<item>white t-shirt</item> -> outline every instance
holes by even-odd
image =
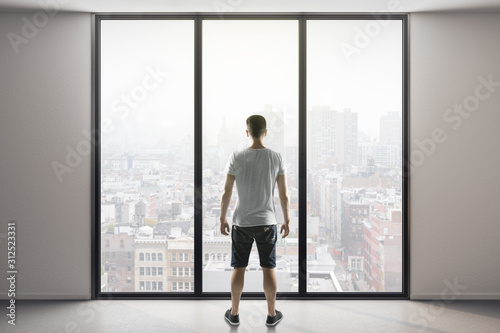
[[[256,149],[247,148],[233,153],[230,156],[225,169],[227,173],[235,176],[238,198],[232,221],[232,225],[243,226],[272,225],[277,224],[275,214],[274,195],[274,191],[278,175],[282,175],[286,172],[283,159],[280,153],[274,151],[268,148]]]

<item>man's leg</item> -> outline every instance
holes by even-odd
[[[263,282],[264,290],[268,306],[268,316],[276,316],[275,309],[275,303],[277,287],[277,283],[274,268],[268,268],[262,267],[263,273]]]
[[[231,280],[231,290],[232,306],[231,315],[239,315],[239,307],[240,299],[244,285],[244,276],[246,267],[234,267],[234,268]]]

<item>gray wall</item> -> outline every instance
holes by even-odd
[[[91,111],[91,26],[90,14],[59,14],[50,18],[47,24],[39,29],[37,34],[27,30],[33,37],[25,44],[20,44],[17,55],[6,35],[11,32],[22,36],[23,16],[33,23],[33,13],[0,13],[0,207],[1,239],[0,264],[3,278],[7,270],[6,235],[6,224],[10,219],[17,222],[16,254],[17,258],[17,299],[90,298],[91,223],[90,188],[91,165],[89,156],[83,156],[79,165],[75,163],[71,173],[65,173],[60,183],[52,168],[52,162],[56,161],[65,164],[66,147],[77,149],[78,143],[86,138],[81,131],[90,129]],[[7,279],[1,278],[0,285],[1,298],[7,299]]]
[[[500,14],[421,14],[411,15],[411,116],[411,151],[416,165],[420,164],[416,150],[423,151],[414,141],[432,138],[432,130],[441,127],[447,139],[435,145],[435,151],[426,156],[423,163],[415,168],[411,176],[410,207],[411,257],[411,297],[415,299],[441,298],[441,292],[457,279],[459,297],[465,299],[500,299],[500,218],[498,208],[500,204],[500,129],[500,86],[487,98],[479,101],[479,105],[473,106],[475,90],[479,82],[478,77],[492,75],[493,81],[500,82]],[[456,121],[448,122],[443,118],[449,108],[464,103],[470,103],[471,114],[458,127]],[[485,88],[479,88],[480,97],[486,92]],[[449,293],[445,296],[451,298],[456,295]]]
[[[478,108],[454,130],[455,121],[447,122],[442,117],[455,103],[472,102],[479,76],[487,77],[491,74],[494,81],[500,81],[500,14],[434,14],[420,13],[411,16],[411,150],[415,167],[412,173],[410,194],[411,262],[411,297],[415,299],[443,298],[442,291],[447,291],[446,298],[455,297],[448,285],[464,286],[453,289],[464,299],[500,299],[500,241],[500,220],[496,209],[500,202],[500,179],[496,172],[500,169],[499,130],[500,87],[479,103]],[[82,131],[90,129],[91,78],[91,27],[89,14],[57,14],[15,53],[7,37],[8,32],[21,33],[23,16],[32,21],[32,14],[20,13],[0,13],[0,95],[1,107],[0,130],[0,221],[3,225],[0,235],[1,247],[6,248],[6,223],[10,220],[17,220],[18,299],[90,298],[90,157],[83,154],[81,162],[59,180],[51,167],[54,160],[64,165],[68,147],[75,149],[87,141]],[[416,142],[430,139],[435,128],[441,128],[447,140],[435,144],[435,150],[428,154]],[[2,278],[0,285],[1,298],[6,299],[7,282]],[[0,266],[5,273],[6,251],[0,252]],[[481,87],[479,93],[487,93]]]

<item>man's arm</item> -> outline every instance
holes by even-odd
[[[222,234],[227,235],[229,234],[229,225],[226,219],[226,216],[230,202],[235,179],[235,175],[227,174],[226,180],[225,182],[223,194],[221,200],[221,215],[220,217],[221,225],[220,229]]]
[[[278,175],[277,182],[279,192],[279,196],[282,210],[284,219],[284,223],[281,227],[280,233],[284,232],[283,239],[289,234],[289,225],[290,221],[289,214],[289,199],[287,191],[287,187],[286,174],[281,174],[283,175]]]

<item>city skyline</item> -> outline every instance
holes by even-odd
[[[339,164],[332,170],[324,170],[319,166],[337,156],[321,153],[315,157],[308,183],[307,194],[310,205],[307,215],[308,233],[308,263],[310,272],[330,270],[333,275],[324,275],[330,282],[326,284],[308,286],[308,291],[366,291],[397,290],[401,280],[397,270],[386,277],[387,285],[381,284],[378,278],[386,273],[371,267],[382,261],[381,252],[376,243],[380,241],[380,234],[390,235],[393,244],[385,246],[388,263],[398,261],[401,254],[401,220],[396,224],[389,222],[401,215],[402,206],[401,182],[399,176],[401,159],[391,160],[388,154],[384,161],[393,161],[390,165],[382,164],[370,165],[365,158],[354,163],[363,166],[354,176]],[[170,255],[168,242],[184,238],[186,255],[191,258],[194,248],[194,205],[193,170],[186,169],[181,159],[174,159],[165,151],[157,150],[148,155],[115,155],[111,152],[102,152],[102,199],[101,214],[104,231],[103,240],[115,237],[121,239],[124,227],[130,239],[157,239],[162,245],[163,257]],[[102,252],[103,278],[110,283],[103,291],[151,291],[168,292],[183,291],[192,292],[194,287],[193,276],[194,263],[191,259],[181,264],[183,268],[178,268],[177,262],[163,262],[138,260],[139,256],[146,249],[134,241],[134,246],[121,255],[121,273],[116,273],[120,265],[111,259],[115,254]],[[218,150],[204,150],[203,203],[203,236],[204,290],[213,292],[226,290],[217,282],[229,267],[230,250],[230,239],[219,234],[217,221],[224,177],[221,172],[226,161],[221,154],[217,163],[206,156]],[[279,242],[277,251],[282,267],[279,275],[284,285],[292,285],[291,289],[280,289],[280,291],[297,291],[298,285],[293,276],[299,271],[296,265],[298,253],[296,240],[298,236],[298,195],[294,190],[297,186],[297,161],[287,161],[289,168],[289,187],[291,203],[291,231],[289,240]],[[322,124],[325,130],[317,132],[316,140],[324,140],[332,134],[329,130],[338,131],[322,118],[317,118],[317,125]],[[388,126],[399,121],[395,115],[388,113],[379,119]],[[369,186],[374,175],[383,179],[382,188]],[[228,214],[229,222],[237,197],[235,192]],[[352,207],[355,220],[345,214],[352,208],[338,209],[342,206]],[[281,223],[281,208],[276,204],[277,222]],[[333,115],[338,113],[320,107],[317,111]],[[219,139],[220,144],[226,143],[227,139],[221,131]],[[312,149],[308,154],[308,160],[313,161],[316,153]],[[337,124],[343,124],[354,130],[357,126],[344,121]],[[364,213],[358,213],[357,205],[363,205]],[[386,231],[387,220],[392,227],[391,232]],[[363,237],[370,246],[366,247],[360,241]],[[355,149],[361,154],[363,145]],[[321,263],[314,258],[322,258]],[[332,116],[331,121],[337,123]]]
[[[101,165],[102,287],[103,291],[120,292],[119,287],[131,291],[192,292],[194,285],[194,209],[201,209],[202,249],[204,292],[227,292],[231,239],[219,233],[220,203],[225,177],[223,171],[231,152],[249,146],[249,140],[245,135],[245,120],[251,113],[266,116],[268,131],[264,144],[282,154],[285,160],[290,201],[290,235],[277,241],[277,263],[278,291],[298,292],[299,183],[298,120],[298,22],[294,20],[207,20],[203,22],[202,53],[202,203],[194,202],[194,28],[192,21],[102,21],[101,124],[103,131],[101,146]],[[387,33],[371,40],[368,48],[348,62],[339,45],[353,39],[357,28],[364,25],[366,21],[309,20],[307,32],[307,163],[306,209],[307,237],[307,290],[311,292],[372,291],[402,291],[402,266],[398,264],[402,256],[401,219],[402,209],[402,79],[402,25],[394,22],[385,27]],[[257,291],[261,288],[255,283],[259,268],[253,252],[250,259],[247,291]],[[230,224],[238,195],[234,190],[227,218]],[[282,211],[275,191],[276,222],[282,223]]]

